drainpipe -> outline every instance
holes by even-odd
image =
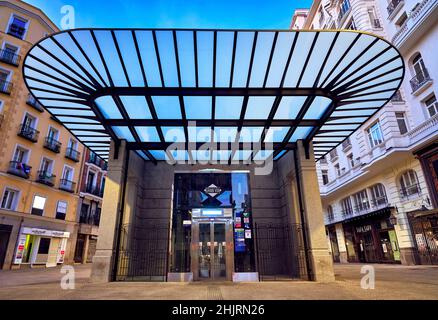
[[[310,258],[308,252],[309,251],[308,236],[307,238],[308,230],[307,225],[305,217],[304,207],[302,199],[301,176],[300,178],[298,163],[298,159],[296,150],[293,151],[294,156],[294,160],[296,181],[297,187],[300,216],[302,224],[303,241],[305,258],[307,273],[308,280],[312,282],[312,275],[311,277],[312,272]]]
[[[130,151],[125,144],[124,172],[122,188],[121,194],[119,200],[119,205],[120,203],[119,210],[118,229],[116,229],[117,238],[116,241],[115,257],[114,257],[112,281],[116,281],[119,261],[121,242],[122,233],[123,227],[123,219],[125,208],[125,204],[126,188],[127,184],[129,159]]]

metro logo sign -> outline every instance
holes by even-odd
[[[222,189],[213,184],[212,184],[204,189],[204,193],[205,193],[211,197],[213,198],[220,194],[222,191]]]

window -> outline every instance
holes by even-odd
[[[334,165],[335,171],[336,172],[336,176],[338,176],[338,178],[341,174],[340,166],[341,165],[338,164]]]
[[[27,25],[28,21],[27,20],[14,15],[11,20],[7,33],[11,35],[20,39],[24,39],[25,33],[26,33]]]
[[[348,12],[351,6],[350,7],[350,3],[349,0],[344,0],[341,4],[339,16],[342,17],[344,16],[346,12]]]
[[[29,152],[28,150],[21,147],[22,146],[17,146],[17,147],[14,154],[13,159],[14,162],[22,164],[26,164],[28,160],[28,156]]]
[[[38,250],[38,254],[48,254],[49,252],[50,245],[51,239],[49,238],[41,238],[40,241]]]
[[[56,212],[56,219],[63,220],[65,220],[67,211],[67,202],[63,201],[58,201]]]
[[[65,166],[64,169],[62,177],[62,179],[69,181],[72,181],[73,179],[73,169],[70,167]]]
[[[37,194],[34,198],[31,211],[31,214],[41,216],[43,216],[46,199],[45,197],[37,196]]]
[[[31,115],[27,113],[26,113],[24,118],[23,121],[23,130],[30,129],[35,129],[36,125],[36,118]]]
[[[373,205],[378,206],[385,205],[387,204],[387,200],[385,188],[383,185],[379,183],[371,187],[370,189],[372,197]]]
[[[369,7],[367,11],[368,13],[368,14],[372,27],[376,29],[381,28],[380,20],[377,17],[376,19],[376,15],[374,7],[370,8]]]
[[[353,198],[355,203],[355,207],[358,212],[361,212],[369,209],[371,207],[370,206],[366,190],[363,190],[353,195]]]
[[[408,197],[412,195],[419,195],[420,193],[420,189],[416,172],[412,170],[407,171],[401,175],[400,179],[401,193],[403,197]]]
[[[327,185],[329,183],[328,172],[327,170],[322,170],[322,175],[323,185]]]
[[[406,22],[408,18],[407,14],[405,13],[407,12],[403,12],[403,13],[400,17],[395,23],[395,24],[397,27],[397,29],[399,29],[403,27]]]
[[[368,134],[370,145],[372,148],[382,143],[383,143],[384,139],[383,134],[381,130],[380,124],[381,123],[377,122],[371,126],[367,131],[368,131]]]
[[[9,82],[10,72],[3,70],[0,69],[0,92],[3,92],[8,93],[9,91],[9,86],[10,88]]]
[[[347,157],[347,158],[350,168],[354,168],[355,166],[354,157],[353,159],[353,154],[349,154]]]
[[[11,210],[16,210],[16,206],[18,202],[18,197],[19,193],[17,190],[9,189],[11,188],[6,188],[3,195],[1,203],[1,207],[2,209]]]
[[[426,73],[427,72],[426,69],[424,62],[420,53],[417,53],[414,57],[412,61],[412,67],[415,75],[422,75]]]
[[[438,114],[438,104],[435,96],[434,94],[423,103],[426,105],[426,106],[429,116],[432,117]]]
[[[78,142],[75,140],[71,138],[69,139],[68,148],[72,150],[77,150]]]
[[[334,220],[334,216],[333,209],[331,205],[330,204],[327,208],[327,216],[328,220]]]
[[[408,131],[405,115],[405,113],[403,112],[396,112],[395,114],[400,133],[403,134],[407,133]]]
[[[350,197],[348,197],[341,200],[341,204],[343,215],[349,215],[353,213],[353,208],[352,206]]]
[[[7,43],[5,43],[3,47],[3,49],[1,53],[1,60],[6,62],[10,64],[17,64],[18,60],[17,59],[18,49],[19,51],[18,47],[12,45]]]
[[[53,161],[47,158],[43,158],[41,165],[40,171],[48,175],[51,175],[53,166]]]
[[[53,141],[57,140],[59,135],[59,131],[52,127],[49,128],[47,139],[48,137],[48,141]]]

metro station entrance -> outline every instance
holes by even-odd
[[[214,219],[210,220],[194,220],[192,224],[192,263],[193,277],[196,282],[198,280],[203,281],[208,280],[212,281],[231,280],[234,266],[233,241],[233,235],[232,220],[228,219]]]

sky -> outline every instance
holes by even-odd
[[[308,8],[311,4],[312,0],[218,0],[24,0],[27,2],[43,10],[56,25],[60,28],[62,16],[61,8],[66,5],[71,5],[75,12],[75,28],[102,27],[115,28],[119,27],[146,28],[212,28],[255,29],[288,29],[295,8]]]

